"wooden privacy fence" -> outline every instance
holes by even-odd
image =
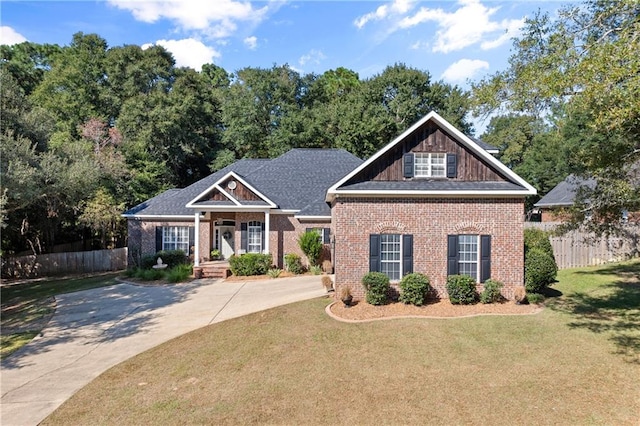
[[[118,249],[74,252],[55,253],[2,258],[2,277],[7,278],[26,278],[41,277],[71,273],[88,273],[123,270],[127,268],[127,247]]]
[[[621,261],[638,255],[640,250],[639,244],[640,228],[636,227],[628,227],[626,237],[609,237],[597,238],[592,234],[576,231],[569,232],[560,236],[551,235],[550,240],[558,268],[563,269],[589,266]],[[551,222],[546,223],[532,222],[525,222],[525,227],[541,229],[545,231],[553,231],[558,224]]]

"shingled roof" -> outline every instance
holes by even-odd
[[[586,179],[580,178],[574,175],[570,175],[557,185],[536,203],[533,205],[536,207],[543,208],[564,207],[573,205],[575,197],[579,188],[585,186],[591,188],[595,187],[596,181],[593,179]]]
[[[343,149],[293,149],[279,157],[272,159],[244,159],[222,169],[183,189],[171,189],[124,212],[124,217],[166,216],[177,217],[184,216],[193,217],[194,209],[185,206],[192,201],[195,206],[210,207],[233,207],[233,203],[195,200],[230,172],[234,172],[271,201],[276,204],[279,209],[297,211],[299,216],[330,216],[330,209],[324,200],[328,188],[363,162]]]

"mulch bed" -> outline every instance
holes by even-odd
[[[539,312],[543,309],[542,305],[531,304],[527,305],[516,303],[512,301],[506,301],[502,303],[484,304],[479,303],[471,305],[452,305],[447,298],[441,300],[433,301],[423,306],[407,305],[403,303],[397,302],[379,306],[370,305],[364,301],[360,301],[347,309],[340,300],[328,306],[329,313],[339,319],[353,321],[364,321],[389,318],[410,317],[451,318],[484,315],[513,315],[534,314]]]

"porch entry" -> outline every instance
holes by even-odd
[[[214,230],[214,240],[212,246],[216,249],[220,250],[221,255],[225,260],[235,253],[235,245],[234,241],[235,229],[235,221],[231,220],[223,220],[220,224],[216,223]]]

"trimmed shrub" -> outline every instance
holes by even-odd
[[[538,304],[543,303],[545,299],[544,295],[536,293],[530,293],[526,295],[527,302],[531,304]]]
[[[366,302],[372,305],[382,305],[388,302],[388,295],[390,288],[390,282],[389,278],[386,274],[379,272],[368,272],[362,279],[362,283],[366,291]]]
[[[500,302],[503,298],[500,290],[503,286],[503,283],[492,279],[488,279],[484,284],[484,288],[480,295],[480,302],[484,304]]]
[[[430,280],[426,275],[419,273],[412,273],[404,276],[401,280],[399,284],[401,291],[399,298],[400,301],[406,304],[412,304],[418,306],[422,306],[426,301],[427,295],[430,288]]]
[[[525,260],[525,287],[528,293],[541,293],[547,286],[555,281],[557,270],[557,266],[553,257],[542,249],[536,248],[532,248],[526,253]]]
[[[467,275],[451,275],[447,277],[446,288],[451,304],[472,304],[476,302],[478,296],[476,290],[476,284],[475,279]]]
[[[285,254],[284,258],[285,270],[292,273],[296,274],[300,274],[304,272],[304,268],[301,262],[300,256],[294,253],[288,253],[290,254]]]
[[[239,276],[265,275],[272,266],[272,258],[271,254],[251,253],[247,253],[239,256],[233,255],[229,258],[230,269],[234,275]]]
[[[191,277],[193,272],[192,265],[182,264],[174,267],[168,271],[166,275],[167,279],[170,283],[175,283],[187,281]]]
[[[525,228],[524,233],[525,256],[531,249],[540,249],[550,255],[555,260],[552,246],[549,237],[549,233],[537,228]]]
[[[157,259],[155,255],[149,254],[150,255],[145,255],[141,257],[140,262],[140,269],[151,269],[153,265],[155,265]]]
[[[156,253],[152,255],[151,254],[143,256],[140,261],[140,267],[143,269],[152,269],[153,266],[157,264],[157,259],[160,257],[163,263],[168,265],[168,268],[172,268],[179,265],[189,263],[189,259],[182,250],[164,250]]]
[[[173,268],[179,265],[188,264],[189,260],[186,254],[181,250],[163,250],[155,253],[155,263],[159,257],[162,258],[163,263],[168,265],[168,268]]]
[[[311,266],[317,265],[323,250],[323,246],[320,235],[314,231],[308,231],[301,234],[298,240],[299,245],[302,251],[307,257]]]

